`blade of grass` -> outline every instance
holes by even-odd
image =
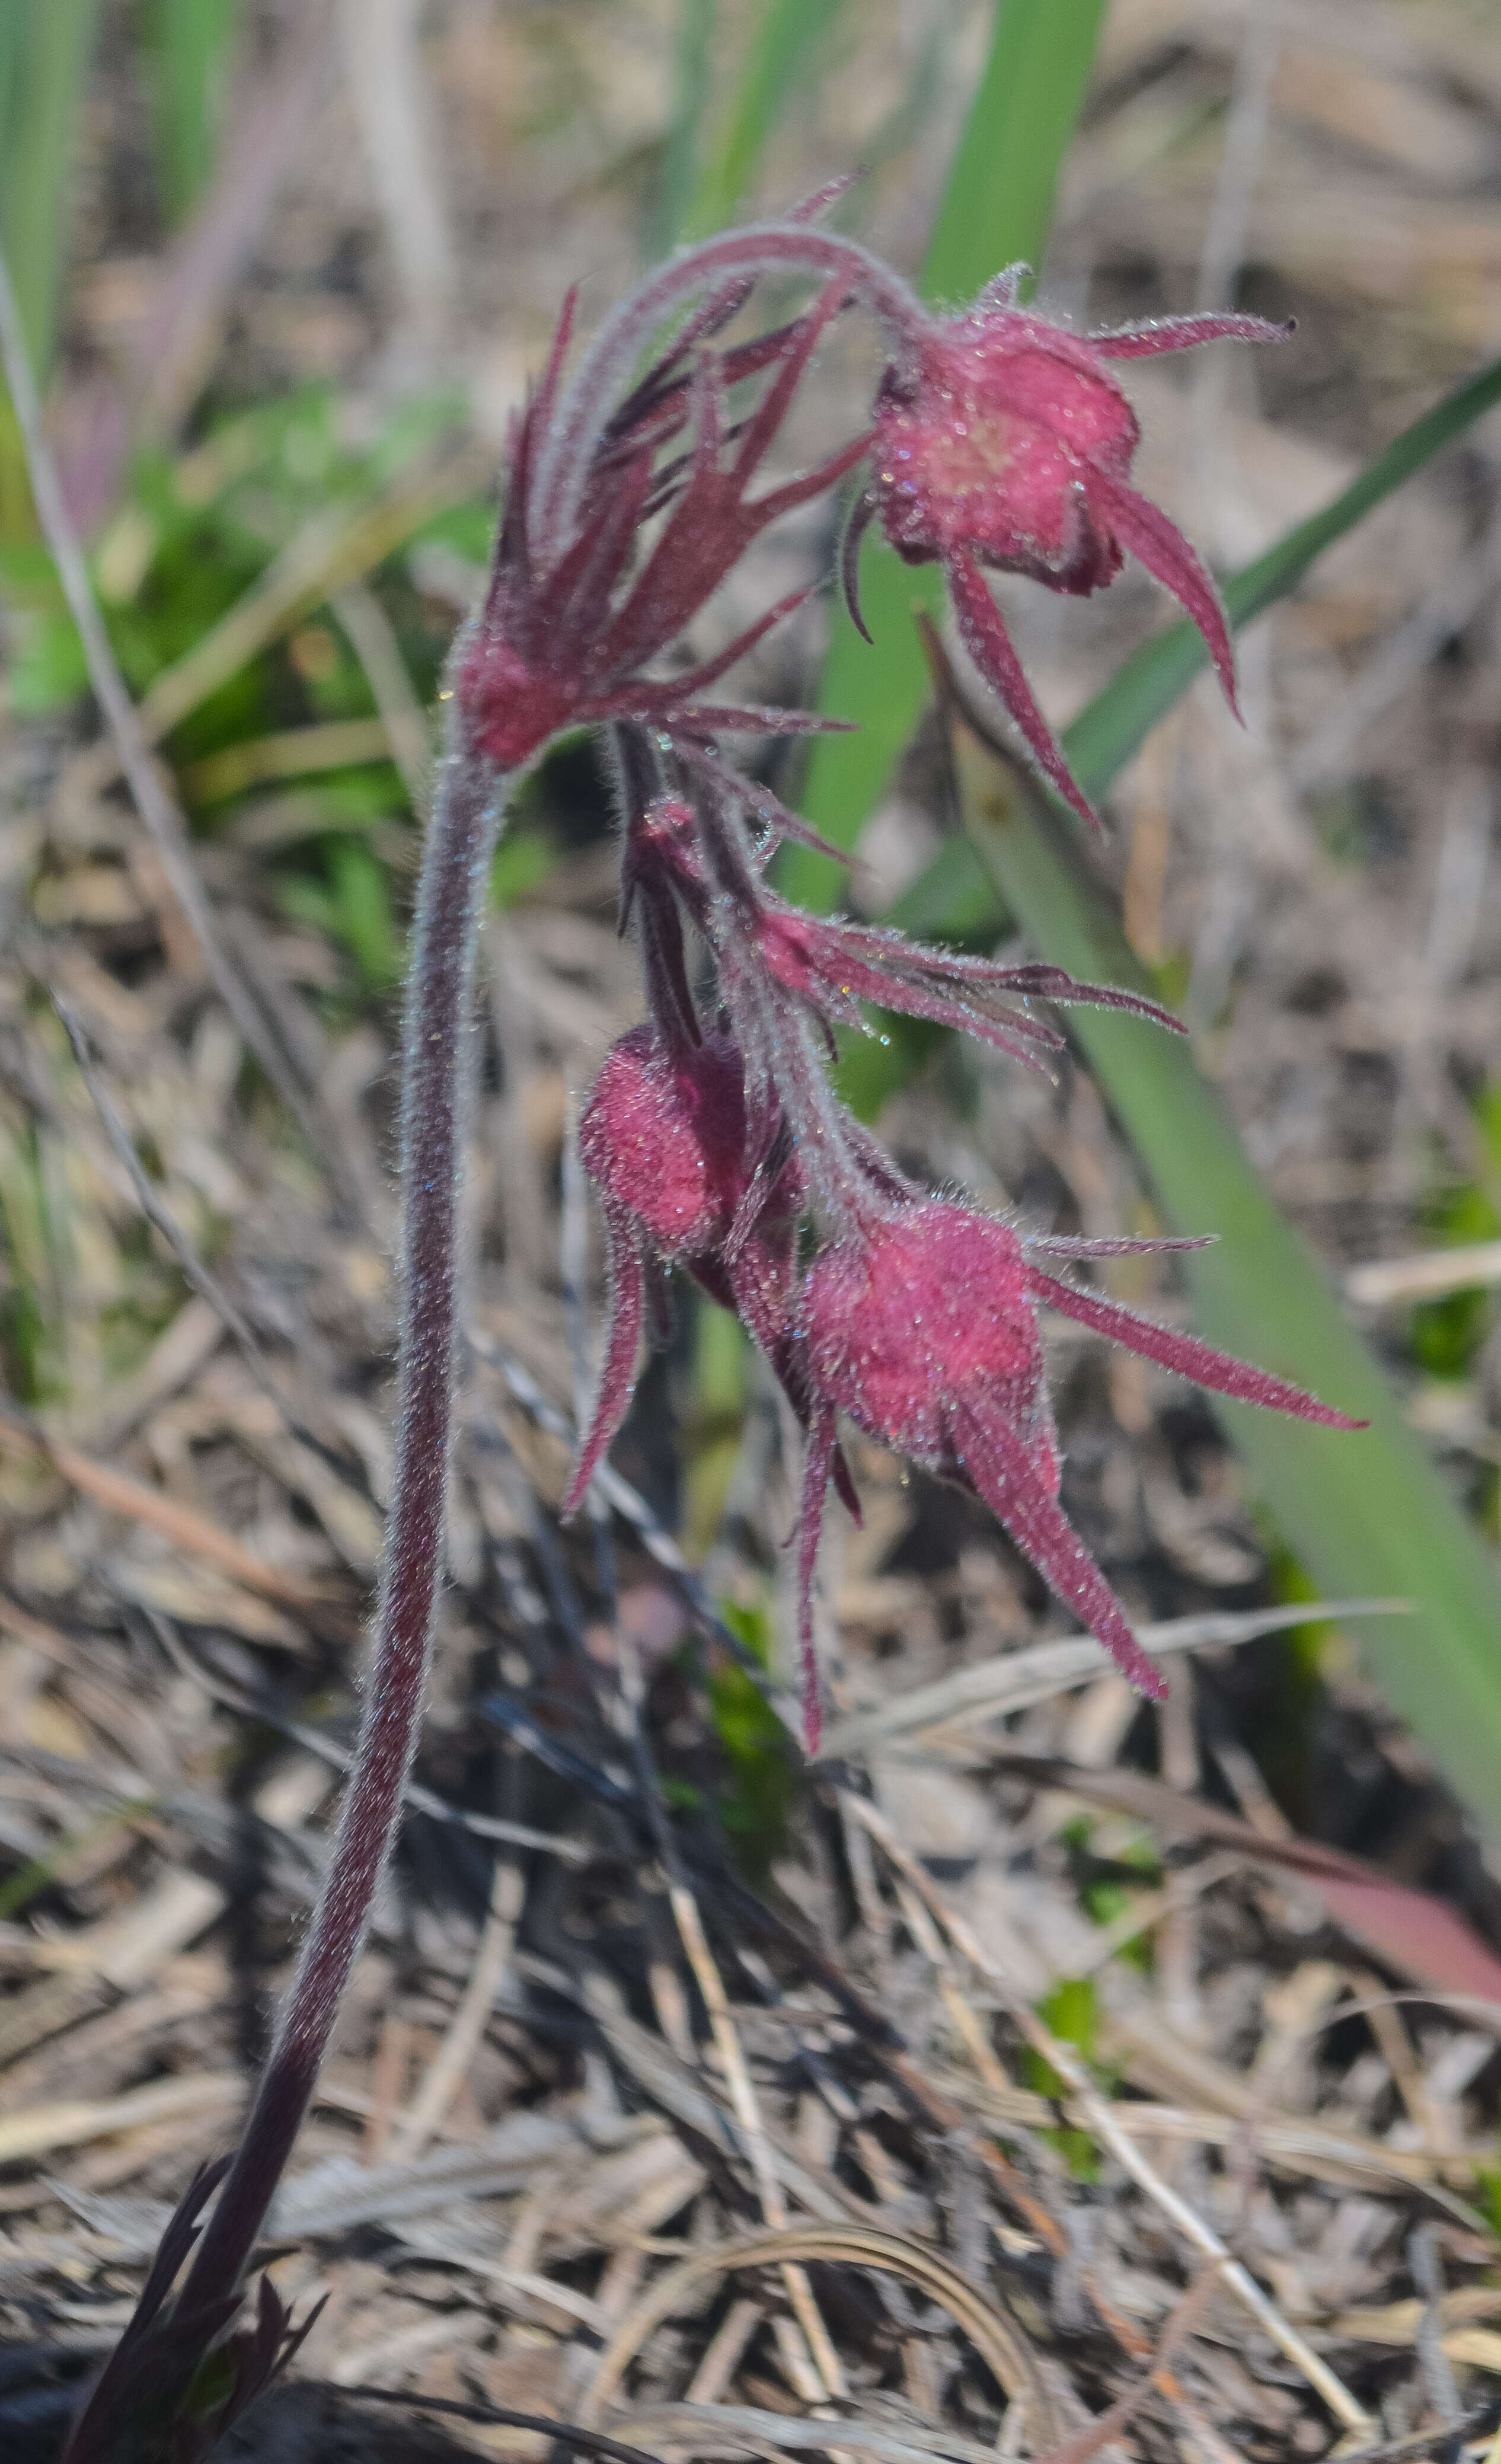
[[[1087,89],[1105,0],[998,0],[988,57],[960,136],[919,278],[922,294],[936,300],[962,300],[1009,261],[1039,262],[1051,219],[1059,167]],[[833,621],[819,706],[857,721],[858,733],[821,739],[809,762],[803,804],[817,828],[838,845],[849,846],[874,803],[927,698],[928,675],[909,616],[915,604],[937,612],[942,590],[936,567],[909,568],[872,533],[861,562],[861,595],[874,649],[862,642],[842,608]],[[784,857],[783,887],[804,904],[827,908],[843,891],[843,874],[828,859],[796,847]]]
[[[673,49],[673,108],[666,141],[652,223],[653,253],[665,254],[680,240],[692,213],[700,144],[710,102],[713,49],[717,27],[717,0],[679,0]]]
[[[53,354],[71,157],[83,78],[92,45],[99,0],[0,0],[0,245],[10,264],[32,363],[44,381]],[[12,544],[35,534],[24,447],[12,407],[0,393],[0,541]]]
[[[841,0],[765,0],[721,134],[692,186],[681,230],[673,236],[693,239],[705,236],[732,222],[751,187],[757,165],[796,84],[806,80],[818,51],[831,32],[840,12]],[[685,38],[693,33],[694,4],[690,1]]]
[[[153,0],[149,21],[149,59],[152,78],[158,183],[168,220],[182,222],[209,185],[214,169],[221,125],[225,73],[239,31],[240,0]]]
[[[31,360],[44,377],[51,361],[55,330],[55,304],[68,197],[70,164],[82,87],[99,12],[99,0],[8,0],[4,12],[18,21],[6,39],[11,64],[3,171],[0,175],[0,240],[10,263]]]
[[[1501,1590],[1487,1549],[1457,1507],[1365,1346],[1341,1318],[1319,1266],[1272,1201],[1186,1043],[1117,1014],[1075,1012],[1070,1023],[1153,1184],[1170,1229],[1221,1234],[1217,1245],[1185,1257],[1196,1330],[1220,1346],[1289,1375],[1372,1424],[1364,1434],[1344,1436],[1215,1399],[1281,1529],[1321,1589],[1387,1594],[1413,1601],[1413,1617],[1365,1633],[1361,1647],[1390,1699],[1484,1821],[1501,1830]],[[1126,940],[1112,903],[1058,817],[1002,761],[962,729],[956,759],[967,825],[982,865],[1038,954],[1083,976],[1155,990]]]
[[[1453,390],[1402,432],[1350,486],[1225,583],[1223,594],[1231,625],[1240,628],[1292,591],[1320,556],[1501,399],[1501,361],[1499,357]],[[1087,792],[1101,793],[1207,662],[1203,639],[1183,621],[1145,643],[1077,718],[1064,738],[1069,758]]]

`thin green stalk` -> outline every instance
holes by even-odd
[[[1294,589],[1320,556],[1501,400],[1501,357],[1457,386],[1410,425],[1347,488],[1223,584],[1223,596],[1232,627],[1240,629]],[[1078,717],[1063,738],[1068,758],[1087,793],[1101,793],[1208,661],[1203,640],[1185,620],[1175,624],[1143,645]]]
[[[695,186],[712,86],[712,56],[718,17],[717,0],[679,0],[673,64],[673,110],[666,141],[652,223],[652,254],[665,253],[679,242],[692,216]]]
[[[217,155],[223,110],[225,75],[239,32],[240,0],[152,0],[149,23],[158,184],[169,220],[182,222],[210,184]]]
[[[0,239],[11,266],[31,360],[43,375],[50,365],[55,334],[56,297],[68,208],[70,171],[82,86],[99,12],[99,0],[7,0],[3,13],[12,20],[5,41],[10,67],[4,165],[0,170]]]
[[[699,168],[677,237],[692,239],[707,236],[734,221],[753,184],[757,165],[796,86],[806,82],[839,15],[841,0],[766,0],[752,38],[720,138]]]
[[[56,328],[56,300],[68,215],[69,183],[80,96],[99,11],[99,0],[0,0],[0,248],[10,265],[31,362],[44,380],[52,362]],[[25,450],[11,406],[0,395],[0,539],[11,541],[30,536],[33,525]]]

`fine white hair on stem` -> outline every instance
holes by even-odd
[[[183,2299],[186,2307],[219,2297],[241,2280],[318,2079],[342,1994],[364,1942],[373,1900],[395,1837],[414,1750],[440,1585],[452,1434],[458,1304],[458,1195],[472,1077],[472,1041],[468,1031],[476,942],[496,840],[516,779],[475,751],[456,706],[452,706],[450,747],[441,764],[425,849],[407,1003],[402,1112],[399,1402],[395,1473],[360,1737],[327,1874],[242,2139],[215,2209],[197,2244]]]

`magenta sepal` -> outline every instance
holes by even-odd
[[[1296,1385],[1224,1353],[1195,1337],[1161,1325],[1131,1309],[1032,1267],[1026,1277],[1033,1295],[1065,1315],[1212,1391],[1326,1426],[1356,1432],[1369,1424],[1325,1404]]]
[[[1017,304],[1009,272],[960,316],[928,319],[888,368],[877,406],[871,487],[850,519],[840,557],[841,583],[853,621],[865,632],[856,587],[863,527],[878,511],[889,540],[908,561],[943,564],[965,649],[1018,727],[1033,760],[1058,795],[1087,821],[1094,818],[1034,696],[984,577],[985,570],[1018,572],[1053,590],[1083,596],[1110,583],[1128,551],[1179,598],[1204,637],[1231,710],[1238,712],[1233,655],[1220,597],[1201,560],[1167,517],[1128,483],[1139,433],[1135,412],[1106,362],[1156,355],[1218,340],[1274,341],[1291,331],[1244,316],[1204,316],[1081,337]]]
[[[1363,1426],[1281,1378],[1054,1278],[1029,1262],[1026,1241],[1009,1226],[951,1200],[918,1198],[879,1209],[824,1249],[804,1283],[798,1326],[806,1349],[812,1408],[800,1545],[800,1636],[806,1661],[812,1632],[811,1584],[834,1414],[843,1410],[868,1434],[986,1503],[1060,1598],[1074,1610],[1135,1684],[1157,1696],[1162,1683],[1132,1633],[1126,1614],[1058,1503],[1060,1468],[1035,1310],[1040,1301],[1212,1390],[1335,1428]],[[1057,1243],[1065,1255],[1198,1243]]]

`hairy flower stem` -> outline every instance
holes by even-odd
[[[511,779],[466,747],[456,715],[427,836],[407,1007],[402,1119],[398,1454],[370,1670],[356,1757],[325,1882],[238,2152],[193,2261],[180,2306],[185,2312],[241,2281],[314,2090],[348,1978],[364,1942],[374,1895],[397,1829],[416,1738],[442,1560],[453,1405],[460,1166],[469,1076],[467,1054],[475,944],[493,851]]]

